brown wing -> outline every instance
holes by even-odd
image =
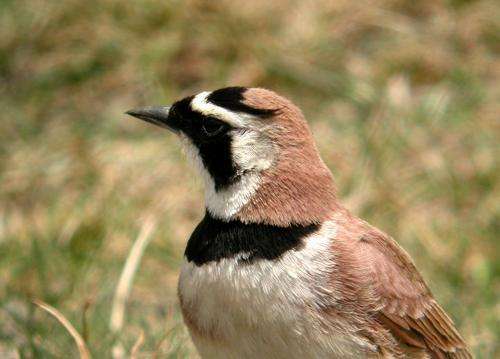
[[[393,239],[374,229],[361,236],[358,243],[360,250],[365,258],[369,259],[371,279],[380,302],[380,309],[377,315],[378,321],[391,332],[396,339],[410,347],[425,349],[434,358],[472,358],[464,341],[456,329],[452,321],[435,300],[427,286],[418,272],[409,256]]]

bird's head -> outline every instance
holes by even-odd
[[[266,223],[280,225],[318,223],[324,220],[324,215],[336,206],[335,192],[330,172],[319,157],[311,134],[301,111],[288,100],[271,91],[260,88],[228,87],[187,97],[169,106],[148,107],[129,110],[127,114],[170,130],[179,136],[204,178],[207,210],[215,217],[225,220],[237,219],[245,222]]]

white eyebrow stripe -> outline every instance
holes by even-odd
[[[212,116],[224,121],[233,126],[237,127],[241,127],[245,123],[241,120],[245,117],[248,117],[248,115],[237,113],[216,105],[208,101],[207,99],[211,92],[206,91],[198,94],[193,98],[191,102],[191,106],[192,110],[200,113],[206,116]]]

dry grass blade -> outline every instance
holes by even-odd
[[[170,326],[173,321],[173,316],[174,312],[172,307],[169,307],[167,313],[165,320],[167,324],[167,328],[165,328],[165,333],[161,340],[156,344],[155,349],[152,356],[153,359],[159,358],[161,354],[162,350],[166,353],[170,350],[170,342],[167,343],[167,348],[163,348],[162,349],[163,344],[167,341],[168,337],[174,328],[176,326]]]
[[[114,296],[109,325],[112,332],[116,333],[120,331],[123,325],[125,308],[126,301],[130,292],[134,276],[140,262],[143,253],[150,239],[156,223],[150,218],[144,222],[137,240],[134,243],[130,251],[122,271]]]
[[[166,341],[168,338],[172,331],[172,329],[169,329],[163,336],[159,342],[158,342],[152,355],[152,359],[156,359],[162,357],[162,354],[168,353],[171,348],[171,343]],[[168,343],[166,347],[163,347],[164,343]]]
[[[155,227],[155,221],[150,218],[147,218],[144,223],[139,234],[130,251],[122,271],[114,296],[109,325],[112,333],[116,334],[120,332],[123,326],[125,311],[125,307],[132,285],[133,280],[143,254],[148,244]],[[116,358],[120,358],[124,357],[124,351],[122,342],[118,341],[112,349],[113,357]]]
[[[66,330],[67,330],[74,340],[77,346],[81,359],[91,359],[90,353],[83,339],[78,332],[73,326],[58,310],[51,306],[39,300],[33,300],[33,303],[50,314],[58,320]]]
[[[130,353],[130,359],[137,359],[140,347],[143,345],[145,337],[144,335],[144,331],[142,329],[139,335],[139,336],[133,346]]]

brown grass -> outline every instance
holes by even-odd
[[[39,300],[34,300],[33,303],[51,315],[58,320],[63,327],[64,327],[74,340],[77,346],[79,353],[81,359],[91,359],[90,353],[85,342],[81,336],[71,323],[55,308]]]

